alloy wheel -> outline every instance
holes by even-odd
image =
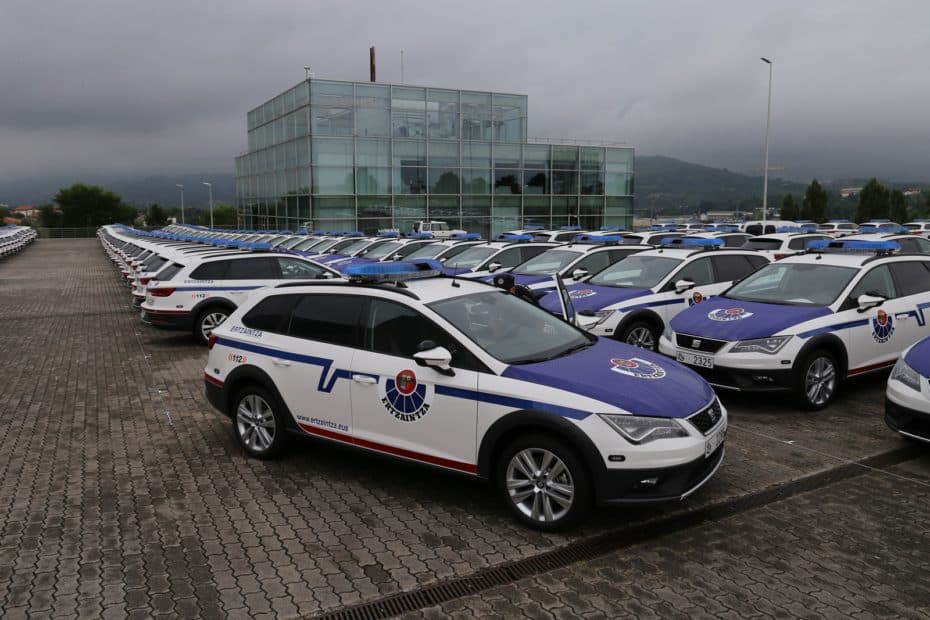
[[[274,415],[271,407],[261,396],[254,394],[247,394],[240,402],[236,412],[236,422],[237,430],[245,446],[255,452],[260,453],[268,450],[274,442],[276,431],[276,425]]]
[[[626,341],[626,343],[634,346],[654,351],[656,347],[655,337],[652,331],[647,327],[643,326],[639,326],[632,329],[628,335]]]
[[[805,391],[808,401],[815,406],[823,405],[830,400],[835,389],[836,381],[836,367],[828,357],[816,357],[808,367],[805,379]]]
[[[202,335],[204,340],[208,340],[214,329],[224,322],[227,317],[226,313],[219,311],[212,311],[207,313],[202,317],[200,325]]]
[[[528,448],[518,452],[510,459],[506,473],[506,488],[511,501],[520,512],[534,521],[545,523],[557,521],[566,515],[572,507],[575,495],[575,485],[571,474],[563,461],[550,450],[538,448]]]

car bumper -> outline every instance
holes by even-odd
[[[896,381],[890,380],[888,383],[885,402],[885,421],[890,429],[904,436],[921,441],[930,442],[930,404],[921,393],[913,390]]]
[[[725,444],[721,444],[713,453],[706,457],[702,456],[688,463],[665,468],[622,470],[605,470],[595,479],[595,490],[598,503],[608,505],[648,504],[683,500],[699,489],[712,478],[722,463],[725,452]]]
[[[752,392],[790,391],[794,388],[795,378],[793,370],[789,369],[748,369],[717,366],[711,369],[684,364],[689,368],[702,376],[707,382],[716,387],[730,390]]]
[[[148,325],[162,329],[171,330],[182,330],[186,331],[191,329],[193,324],[193,319],[189,311],[184,311],[171,312],[163,311],[157,311],[143,308],[141,311],[141,318],[142,322]]]
[[[212,406],[225,415],[228,415],[228,411],[223,382],[221,380],[214,378],[209,375],[205,374],[204,379],[205,395],[208,401]]]

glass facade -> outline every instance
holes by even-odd
[[[592,229],[605,224],[632,225],[634,149],[626,147],[572,145],[532,142],[527,139],[527,97],[521,95],[309,79],[247,113],[248,151],[236,159],[237,195],[240,227],[268,229],[295,229],[308,221],[313,228],[328,230],[361,230],[371,233],[384,228],[398,228],[408,233],[416,220],[444,219],[452,227],[490,235],[531,223],[554,227],[573,224]]]

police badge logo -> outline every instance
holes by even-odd
[[[632,358],[628,359],[620,358],[612,358],[610,362],[612,366],[611,370],[620,374],[642,379],[660,379],[666,376],[666,371],[658,365],[639,358]]]
[[[879,343],[885,343],[890,339],[894,331],[893,317],[883,310],[879,308],[876,318],[871,320],[872,331],[872,335],[875,341]]]
[[[689,306],[693,306],[701,303],[705,299],[703,295],[698,291],[694,291],[688,301]]]
[[[712,311],[708,313],[707,317],[712,320],[726,322],[740,320],[753,316],[753,312],[748,312],[744,309],[740,307],[735,307],[726,309],[720,308]]]
[[[416,421],[426,415],[430,408],[433,395],[433,391],[431,387],[418,382],[416,375],[412,369],[401,370],[393,379],[387,378],[380,387],[382,404],[394,417],[401,421],[408,422]]]
[[[597,293],[592,289],[577,289],[569,292],[569,297],[572,299],[580,299],[590,297],[595,295]]]

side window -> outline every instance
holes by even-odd
[[[452,354],[451,366],[478,371],[482,364],[441,328],[415,310],[399,303],[376,298],[370,300],[368,315],[365,321],[364,340],[366,349],[377,353],[410,359],[420,350],[420,344],[428,341],[447,348]]]
[[[930,242],[926,239],[921,238],[917,238],[913,240],[916,243],[917,247],[916,251],[922,253],[930,253]]]
[[[745,235],[729,235],[724,238],[724,247],[741,247],[749,237]]]
[[[669,283],[674,289],[674,282],[684,279],[693,281],[698,286],[710,284],[714,282],[713,272],[711,266],[711,261],[709,257],[697,259],[683,267],[678,273],[674,275]]]
[[[864,294],[875,295],[889,299],[897,297],[896,290],[892,278],[891,273],[887,265],[883,265],[872,269],[857,283],[849,297],[854,301],[860,296]]]
[[[291,314],[287,332],[289,336],[343,346],[359,348],[361,343],[359,325],[359,320],[363,306],[361,297],[348,295],[328,295],[305,295],[298,301]]]
[[[712,258],[716,274],[716,282],[727,282],[741,279],[756,269],[746,256],[738,255],[731,255],[729,256],[718,256]]]
[[[603,251],[590,254],[577,263],[575,267],[572,270],[579,268],[587,270],[590,274],[594,274],[608,266],[610,261],[608,253]]]
[[[489,260],[487,264],[494,263],[499,263],[504,268],[510,268],[515,266],[521,262],[520,257],[520,248],[514,247],[502,251]],[[487,268],[486,264],[483,268]]]
[[[232,280],[267,279],[278,279],[280,275],[275,257],[252,257],[229,261],[229,266],[226,272],[225,279]]]
[[[286,333],[291,310],[295,303],[300,297],[299,295],[276,295],[265,298],[249,311],[242,319],[242,324],[249,328],[278,333]]]
[[[202,264],[193,270],[191,274],[191,279],[206,280],[210,280],[223,279],[226,272],[229,261],[213,261]]]
[[[895,241],[899,244],[901,250],[899,251],[909,253],[918,251],[917,246],[913,239],[899,239]]]
[[[928,271],[927,264],[923,262],[913,261],[909,262],[897,262],[889,265],[899,292],[901,296],[905,296],[923,293],[930,292],[930,271]]]
[[[533,246],[531,247],[523,247],[518,249],[516,262],[504,266],[511,267],[530,259],[551,248],[548,246]]]
[[[770,263],[768,260],[760,256],[746,256],[745,258],[749,261],[753,269],[756,270]]]
[[[815,239],[814,237],[805,237],[799,238],[790,239],[788,243],[788,249],[795,250],[804,250],[808,241]]]
[[[176,274],[184,268],[181,264],[173,263],[165,267],[154,276],[153,280],[164,282],[172,280]]]
[[[291,258],[280,257],[275,259],[278,263],[282,278],[287,279],[311,279],[321,277],[324,271],[321,267],[311,263]]]

